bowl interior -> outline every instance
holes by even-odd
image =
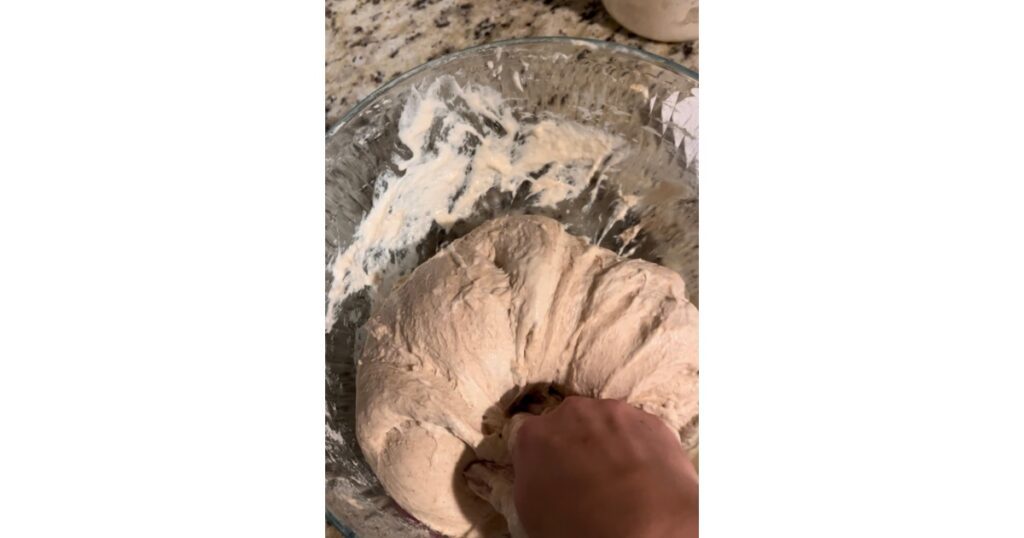
[[[419,219],[406,213],[402,225],[421,224],[410,240],[378,251],[375,278],[353,284],[330,307],[335,319],[327,335],[327,499],[329,512],[361,536],[430,536],[428,532],[391,501],[360,454],[355,434],[355,361],[359,344],[358,328],[366,321],[375,299],[419,263],[487,219],[510,213],[540,213],[561,220],[570,232],[624,255],[656,262],[678,271],[684,278],[691,301],[698,305],[698,163],[697,81],[694,74],[665,59],[623,46],[577,39],[542,38],[499,43],[455,53],[419,67],[385,85],[354,108],[328,133],[326,155],[327,292],[338,292],[334,265],[344,254],[370,245],[359,225],[387,202],[396,204],[392,189],[401,182],[424,181],[428,177],[461,183],[462,210],[425,207],[438,202],[424,197]],[[510,183],[500,175],[529,160],[529,151],[546,151],[560,144],[565,145],[566,160],[518,171],[519,177]],[[484,174],[481,154],[491,141],[508,152],[501,155],[508,167]],[[457,166],[426,169],[447,151]],[[590,154],[571,153],[593,141],[608,141]],[[423,119],[419,139],[401,135],[415,129]],[[452,205],[452,195],[436,198]],[[537,191],[546,182],[553,186],[547,191]]]

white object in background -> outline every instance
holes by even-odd
[[[639,35],[653,40],[671,42],[691,41],[698,39],[698,0],[603,0],[604,6],[614,19],[627,29]]]

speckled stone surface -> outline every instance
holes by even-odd
[[[326,0],[326,124],[328,128],[361,99],[385,82],[418,65],[442,55],[484,43],[520,37],[561,35],[607,40],[636,47],[671,59],[690,69],[698,70],[698,43],[667,44],[650,41],[625,30],[608,15],[599,0]]]

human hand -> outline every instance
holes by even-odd
[[[519,519],[530,538],[560,538],[568,536],[631,538],[696,537],[698,528],[698,481],[696,471],[686,455],[676,434],[655,417],[620,401],[569,397],[553,411],[540,416],[526,415],[517,429],[511,448],[515,475],[514,500]]]

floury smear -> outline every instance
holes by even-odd
[[[608,133],[570,121],[535,117],[517,118],[510,103],[492,88],[470,85],[460,87],[451,76],[443,76],[434,81],[426,90],[410,90],[399,121],[398,138],[408,151],[394,155],[397,172],[386,171],[375,180],[372,207],[359,223],[351,242],[331,263],[332,282],[328,294],[326,329],[329,333],[337,318],[338,305],[347,297],[366,288],[377,294],[387,293],[396,279],[412,270],[419,261],[414,248],[425,239],[435,224],[448,231],[457,222],[472,215],[478,201],[494,188],[503,193],[517,193],[526,188],[531,207],[551,208],[563,201],[577,198],[586,191],[591,179],[616,164],[624,141]]]

